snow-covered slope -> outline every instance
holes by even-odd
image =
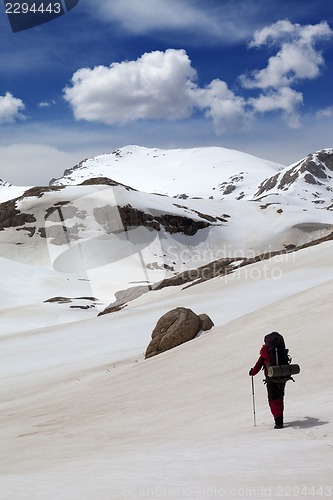
[[[172,198],[134,191],[114,183],[114,185],[89,185],[43,188],[34,188],[21,197],[2,204],[0,215],[0,254],[4,259],[1,266],[7,267],[7,258],[28,265],[27,270],[21,272],[29,274],[29,266],[41,266],[47,269],[55,281],[68,279],[73,283],[83,279],[89,283],[90,291],[79,294],[95,297],[101,309],[114,301],[116,292],[139,286],[150,287],[173,274],[202,266],[217,259],[251,257],[284,249],[292,244],[297,246],[332,232],[332,216],[329,210],[305,211],[296,206],[263,205],[246,200],[219,200],[191,199],[179,201]],[[2,288],[4,294],[10,282],[5,281]],[[44,292],[43,301],[53,297]],[[73,304],[63,302],[63,307],[69,308]],[[78,292],[73,290],[72,296],[76,297]],[[27,320],[26,329],[31,326]]]
[[[0,181],[0,203],[2,203],[6,201],[23,195],[23,193],[29,189],[29,187],[19,186],[14,186],[4,181]]]
[[[45,328],[1,338],[0,377],[2,402],[0,487],[2,500],[42,498],[74,500],[140,498],[180,498],[203,500],[210,497],[223,498],[278,498],[291,494],[322,498],[332,497],[331,468],[333,429],[331,420],[333,395],[329,384],[332,346],[331,328],[331,303],[333,299],[332,241],[296,253],[258,263],[231,276],[217,279],[170,295],[170,290],[158,292],[153,301],[149,294],[115,315],[81,321],[75,324]],[[259,376],[255,379],[256,428],[253,424],[251,384],[247,370],[256,362],[263,335],[274,329],[283,333],[294,360],[301,365],[301,373],[287,384],[285,417],[286,429],[274,431],[266,399],[266,391]],[[157,319],[175,305],[188,306],[198,313],[207,312],[215,322],[215,328],[191,342],[149,360],[143,360],[143,353]],[[280,279],[269,278],[267,272],[279,267]],[[17,314],[18,322],[24,321],[24,314]]]
[[[79,184],[89,177],[107,177],[142,191],[178,197],[196,197],[220,199],[229,193],[234,198],[252,193],[253,186],[258,186],[261,181],[281,171],[284,166],[237,151],[215,147],[169,150],[153,149],[136,146],[128,146],[117,150],[110,154],[106,154],[85,160],[71,170],[66,171],[62,178],[52,180],[50,185],[62,185]]]
[[[333,438],[331,372],[331,303],[333,299],[332,234],[332,150],[325,150],[287,169],[242,154],[215,148],[171,151],[149,150],[132,146],[85,162],[48,187],[18,188],[1,183],[0,190],[0,316],[1,320],[0,353],[1,417],[0,500],[40,499],[57,500],[120,500],[124,498],[184,498],[188,499],[229,498],[332,497],[331,470]],[[260,376],[256,380],[256,424],[253,428],[252,391],[248,371],[257,359],[263,336],[274,329],[282,332],[295,362],[301,364],[301,374],[286,386],[286,429],[275,431]],[[157,320],[169,310],[180,305],[211,316],[215,329],[173,350],[145,361],[143,355]],[[154,284],[187,269],[212,269],[224,257],[232,258],[229,275],[216,277],[190,287],[178,286],[158,287]],[[96,317],[124,289],[131,299],[121,311]],[[303,243],[314,245],[298,249]]]
[[[331,151],[320,152],[309,159],[282,171],[277,166],[241,153],[220,148],[205,148],[165,151],[129,146],[112,154],[85,161],[49,187],[17,188],[4,183],[0,189],[0,254],[3,258],[21,262],[27,266],[22,275],[29,274],[31,266],[41,266],[47,269],[55,282],[67,280],[89,284],[88,292],[80,293],[74,288],[71,298],[86,296],[94,297],[97,301],[89,304],[101,309],[114,302],[117,293],[131,288],[132,299],[137,293],[136,287],[153,288],[155,283],[180,272],[201,267],[218,259],[251,257],[298,246],[330,234],[333,230],[332,207]],[[309,178],[314,179],[315,172],[321,182],[314,187],[320,190],[325,203],[314,203],[314,194],[303,189]],[[71,309],[74,303],[65,300],[68,294],[63,293],[60,303],[53,307]],[[234,179],[228,194],[220,188],[230,174]],[[52,296],[45,292],[38,300],[43,310],[50,306],[42,305],[44,301],[58,296],[58,292]],[[236,172],[246,172],[242,179],[234,177]],[[187,193],[181,201],[171,196]],[[11,293],[6,282],[3,286],[3,293]],[[27,320],[25,328],[29,329],[34,324]],[[162,196],[147,191],[169,193]],[[273,177],[261,181],[273,172]],[[120,177],[121,183],[111,179]],[[210,194],[218,191],[218,197]]]
[[[254,199],[269,202],[285,201],[285,203],[298,204],[308,207],[315,206],[322,208],[333,209],[333,149],[325,149],[307,156],[307,157],[291,166],[284,169],[280,172],[262,182],[258,190],[254,195]]]

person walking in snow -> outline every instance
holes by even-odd
[[[279,363],[274,357],[272,345],[273,346],[277,345],[277,342],[282,342],[281,353],[283,349],[287,353],[282,336],[276,332],[273,332],[265,336],[263,345],[260,350],[260,356],[254,367],[250,369],[249,374],[251,376],[255,376],[263,368],[265,376],[265,382],[267,390],[268,400],[269,406],[275,422],[275,429],[279,429],[283,428],[284,398],[286,381],[282,379],[279,381],[272,381],[268,376],[268,368]]]

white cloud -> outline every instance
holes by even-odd
[[[110,67],[100,66],[90,69],[84,68],[77,71],[72,78],[72,87],[65,88],[65,98],[72,106],[76,118],[91,121],[99,121],[108,124],[121,124],[142,119],[181,119],[190,116],[192,104],[188,90],[193,87],[197,72],[191,67],[191,63],[185,51],[169,49],[165,52],[157,51],[145,54],[135,61],[127,61],[119,63],[113,63]]]
[[[275,23],[260,30],[256,30],[253,36],[253,40],[249,43],[249,47],[259,47],[270,42],[276,45],[280,42],[285,40],[286,37],[294,33],[295,27],[290,21],[286,20],[282,20]]]
[[[318,77],[324,64],[324,59],[321,52],[316,46],[316,42],[332,37],[333,32],[326,21],[315,25],[302,26],[298,24],[293,24],[287,20],[283,20],[255,32],[253,39],[248,47],[259,47],[267,45],[279,48],[278,52],[268,60],[268,64],[264,69],[252,71],[249,76],[241,75],[240,80],[244,88],[251,89],[259,89],[263,92],[256,98],[252,98],[248,101],[255,111],[261,113],[280,110],[284,119],[289,126],[293,128],[299,127],[301,123],[297,109],[303,102],[303,94],[290,88],[293,84],[305,80],[313,79]]]
[[[306,79],[313,79],[319,76],[320,68],[324,62],[322,55],[315,50],[310,46],[306,46],[302,47],[291,43],[285,43],[276,56],[270,58],[266,68],[252,72],[252,78],[241,77],[242,84],[246,88],[258,88],[263,89],[270,88],[278,88],[284,86],[290,85],[297,80]]]
[[[173,28],[177,29],[189,26],[198,26],[202,22],[207,22],[207,16],[202,16],[202,12],[182,0],[168,0],[168,3],[164,0],[133,0],[105,0],[99,4],[99,10],[103,16],[118,22],[128,31],[138,33],[167,28]]]
[[[329,119],[333,117],[333,106],[329,106],[331,107],[328,107],[318,110],[315,115],[317,119]]]
[[[222,132],[232,125],[240,124],[244,125],[249,117],[249,114],[245,111],[246,101],[241,97],[236,95],[230,90],[225,82],[217,79],[211,82],[207,87],[202,89],[196,87],[193,97],[197,107],[206,110],[205,112],[206,116],[212,119],[219,132]]]
[[[50,100],[52,101],[42,101],[38,103],[38,107],[42,109],[42,108],[46,108],[50,107],[55,104],[56,104],[56,101],[54,100]]]
[[[259,47],[265,45],[271,45],[281,47],[275,56],[271,56],[265,69],[253,71],[249,77],[242,75],[241,78],[242,85],[246,88],[258,88],[263,89],[289,86],[296,81],[304,79],[312,79],[318,77],[324,62],[321,51],[315,47],[317,41],[331,37],[333,32],[326,22],[322,22],[316,25],[302,26],[298,24],[293,24],[286,20],[280,21],[255,33],[253,40],[249,45],[251,47]]]
[[[296,111],[295,111],[298,106],[303,103],[303,94],[287,87],[284,87],[277,90],[268,91],[266,94],[262,94],[256,98],[250,98],[248,102],[252,107],[255,112],[264,113],[274,111],[282,111],[284,119],[291,128],[298,128],[300,125],[300,118]]]
[[[150,33],[163,37],[163,31],[173,31],[177,36],[182,38],[186,37],[189,43],[195,42],[200,44],[205,40],[223,40],[227,43],[232,43],[246,38],[252,33],[251,28],[250,15],[253,9],[247,0],[247,6],[239,5],[239,9],[235,9],[233,3],[226,3],[222,6],[217,5],[211,6],[204,2],[189,0],[104,0],[100,2],[93,0],[87,0],[90,4],[90,8],[99,19],[113,24],[115,28],[119,27],[123,33],[139,35],[146,35]],[[245,16],[241,16],[240,11],[248,14],[245,22]],[[189,39],[188,34],[193,34]]]
[[[317,41],[333,36],[333,32],[326,22],[311,26],[303,26],[285,21],[279,22],[256,32],[250,46],[274,45],[279,48],[277,54],[269,58],[266,68],[253,71],[250,76],[240,75],[240,81],[245,89],[258,89],[257,96],[248,98],[235,94],[223,80],[215,79],[205,87],[199,87],[197,73],[185,50],[171,49],[146,53],[136,60],[113,63],[109,67],[99,66],[92,69],[83,68],[74,73],[70,85],[64,89],[64,97],[71,106],[76,119],[107,124],[124,124],[141,120],[179,120],[191,117],[195,111],[200,111],[212,120],[218,132],[231,128],[247,125],[256,113],[280,112],[289,127],[295,128],[301,125],[299,108],[303,103],[303,94],[291,88],[294,83],[318,77],[324,64],[322,53],[315,46]]]
[[[327,22],[323,21],[315,25],[308,25],[302,26],[299,24],[293,24],[288,20],[282,20],[260,30],[255,31],[253,39],[249,44],[250,47],[259,47],[266,44],[279,45],[289,41],[300,42],[307,44],[313,44],[317,39],[324,38],[328,38],[332,35],[332,31]]]
[[[238,116],[244,112],[242,98],[235,96],[223,81],[215,80],[205,88],[200,88],[196,83],[197,74],[188,56],[184,50],[169,49],[164,52],[157,51],[145,54],[135,61],[127,61],[120,63],[114,63],[109,67],[99,66],[92,69],[80,69],[72,76],[72,86],[65,89],[65,98],[73,108],[76,119],[83,119],[89,121],[97,121],[108,124],[122,124],[142,119],[152,119],[177,120],[190,117],[195,108],[205,110],[207,115],[213,119],[214,123],[218,123],[235,121]]]
[[[21,111],[23,111],[25,107],[22,100],[14,97],[11,93],[7,92],[4,96],[0,96],[0,124],[7,123],[11,123],[21,119],[25,118]]]

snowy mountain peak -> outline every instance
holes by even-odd
[[[109,153],[85,160],[73,168],[65,172],[62,178],[50,180],[50,185],[78,185],[90,178],[107,177],[141,191],[161,194],[184,199],[197,197],[202,198],[221,199],[225,196],[232,194],[231,198],[243,197],[253,192],[253,186],[258,186],[262,180],[275,174],[285,167],[269,161],[254,157],[248,154],[218,147],[205,147],[189,149],[174,149],[167,150],[134,146],[127,146]]]
[[[7,187],[11,186],[11,184],[1,179],[0,180],[0,188],[3,187]]]
[[[325,149],[310,154],[305,158],[298,162],[284,169],[280,172],[262,182],[254,196],[254,200],[263,199],[267,201],[273,197],[276,202],[276,195],[293,196],[294,201],[298,199],[313,204],[326,208],[332,208],[333,204],[333,149]]]

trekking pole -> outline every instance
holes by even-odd
[[[255,400],[254,383],[254,379],[253,375],[251,376],[252,382],[252,394],[253,406],[254,422],[254,428],[256,425],[256,419],[255,404]]]

